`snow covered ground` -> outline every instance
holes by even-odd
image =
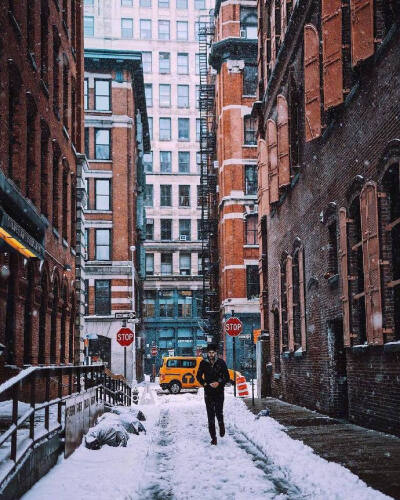
[[[126,448],[112,448],[106,446],[97,451],[87,450],[83,445],[67,460],[61,458],[55,467],[24,496],[24,500],[75,499],[148,500],[152,499],[165,500],[250,500],[268,499],[315,500],[380,500],[388,497],[368,487],[358,478],[342,466],[328,462],[314,454],[310,448],[286,435],[281,425],[271,418],[263,417],[257,420],[247,409],[243,402],[235,398],[226,390],[225,415],[227,434],[224,438],[218,438],[218,446],[211,447],[202,390],[197,394],[157,395],[153,384],[154,404],[144,404],[140,407],[145,414],[147,434],[131,435]]]

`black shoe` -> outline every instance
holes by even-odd
[[[212,438],[211,443],[211,445],[217,445],[217,438],[215,437],[216,438]]]
[[[219,423],[219,432],[221,437],[224,437],[225,433],[225,429],[224,422],[220,422],[222,423]]]

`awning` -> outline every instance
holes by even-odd
[[[4,240],[7,244],[26,257],[31,258],[37,257],[43,261],[45,252],[44,247],[36,240],[1,208],[0,209],[0,239]]]

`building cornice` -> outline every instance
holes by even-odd
[[[220,70],[222,64],[228,60],[233,59],[242,59],[250,61],[257,61],[258,39],[248,39],[236,37],[229,37],[212,44],[209,60],[209,64],[218,71]]]

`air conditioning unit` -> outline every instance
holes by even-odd
[[[247,31],[245,30],[240,30],[240,37],[243,38],[247,38]]]
[[[187,236],[185,235],[180,235],[179,239],[181,240],[179,241],[187,241]]]

